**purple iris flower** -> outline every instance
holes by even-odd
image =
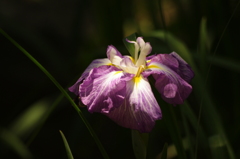
[[[189,83],[194,74],[189,65],[175,52],[168,54],[158,54],[147,57],[150,53],[152,49],[150,43],[146,42],[139,36],[136,41],[128,41],[129,43],[133,43],[135,47],[135,57],[123,56],[115,47],[111,45],[107,48],[107,58],[94,60],[87,68],[82,75],[73,86],[68,89],[78,96],[83,104],[87,106],[89,112],[96,112],[103,113],[118,124],[124,127],[137,130],[141,132],[150,132],[155,125],[155,121],[162,118],[162,114],[159,106],[155,98],[148,80],[148,78],[151,74],[155,80],[155,86],[158,91],[166,102],[174,105],[178,104],[182,104],[192,91],[192,87]]]

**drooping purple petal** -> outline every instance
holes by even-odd
[[[190,66],[188,65],[186,61],[181,58],[176,52],[171,52],[173,53],[168,54],[173,57],[178,61],[179,65],[179,67],[177,68],[173,68],[174,71],[178,73],[176,74],[179,74],[183,79],[189,83],[190,83],[191,79],[194,77],[194,73]]]
[[[155,85],[156,88],[159,92],[164,100],[169,103],[174,105],[178,104],[182,104],[187,97],[188,97],[192,90],[192,86],[178,75],[176,72],[167,66],[159,62],[155,59],[148,63],[147,68],[143,73],[142,71],[142,73],[144,77],[148,77],[149,75],[153,75],[154,79],[156,80]],[[173,67],[173,64],[169,65]]]
[[[146,57],[146,61],[150,60],[156,56],[158,55],[154,54],[152,55],[150,55]]]
[[[80,78],[79,78],[75,84],[70,87],[69,86],[69,91],[75,93],[78,97],[79,93],[79,86],[82,81],[88,76],[90,71],[94,68],[104,65],[110,65],[111,63],[111,61],[109,59],[105,58],[103,59],[97,59],[93,61],[92,62],[86,69],[82,74]]]
[[[152,58],[148,59],[150,58],[147,59],[151,62],[156,62],[161,63],[161,64],[166,66],[170,68],[176,68],[176,70],[179,66],[179,64],[178,60],[169,54],[156,54],[158,55],[149,56]]]
[[[126,81],[127,81],[131,80],[134,75],[132,74],[125,73],[119,69],[113,66],[101,66],[97,68],[95,68],[91,71],[89,75],[83,82],[80,86],[79,90],[80,94],[79,95],[83,104],[87,105],[89,112],[109,113],[112,109],[119,107],[123,102],[125,98],[126,94]]]
[[[146,132],[150,132],[154,126],[155,125],[155,121],[161,119],[162,117],[161,111],[159,106],[152,92],[150,85],[148,81],[142,77],[134,77],[134,79],[130,81],[127,82],[126,98],[125,99],[123,104],[117,108],[108,113],[106,113],[107,116],[120,125],[124,127],[137,130],[143,133]]]

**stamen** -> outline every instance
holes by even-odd
[[[138,70],[135,76],[136,77],[140,77],[141,72],[144,70],[144,65],[140,65],[142,66],[139,66]]]

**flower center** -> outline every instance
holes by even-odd
[[[126,40],[130,43],[133,43],[135,48],[135,53],[133,56],[135,57],[129,57],[129,56],[124,58],[120,64],[121,65],[120,68],[124,70],[126,72],[130,73],[135,74],[135,77],[140,77],[141,73],[143,72],[146,67],[146,56],[150,53],[152,48],[151,47],[150,43],[145,43],[141,36],[136,39],[136,41],[132,41]]]

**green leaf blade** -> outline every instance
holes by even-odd
[[[136,41],[137,37],[136,33],[135,33],[133,34],[132,34],[129,36],[123,39],[123,42],[126,48],[132,57],[135,58],[135,47],[133,43],[126,42],[128,41],[126,40],[132,41]]]
[[[71,150],[67,141],[65,137],[65,136],[61,130],[59,130],[60,133],[64,143],[68,158],[69,159],[74,159],[74,158],[72,154]]]

